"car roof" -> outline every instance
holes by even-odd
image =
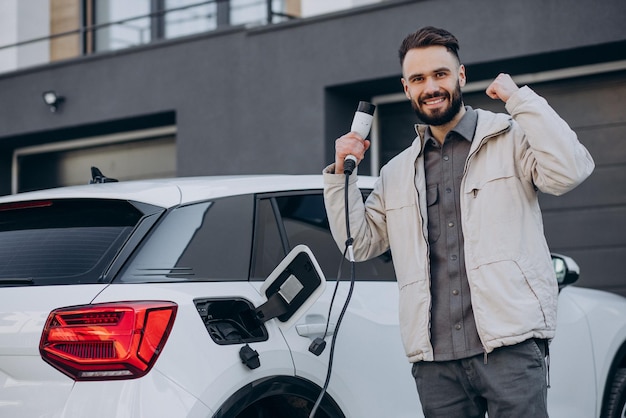
[[[54,188],[0,197],[0,203],[46,199],[85,198],[130,200],[165,207],[170,207],[191,202],[241,194],[281,191],[319,189],[323,188],[323,180],[322,175],[237,175],[227,176],[183,177],[103,183]],[[367,176],[359,176],[359,188],[372,188],[376,178]]]

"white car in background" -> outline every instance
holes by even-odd
[[[98,176],[101,183],[0,197],[0,417],[308,417],[325,384],[330,352],[329,346],[318,356],[309,351],[312,342],[337,333],[330,382],[315,417],[421,417],[421,408],[399,335],[397,313],[397,291],[390,253],[357,265],[354,291],[340,328],[335,328],[349,289],[349,262],[342,263],[341,278],[334,296],[342,254],[330,236],[323,204],[321,176],[244,176],[170,179],[132,182],[109,182]],[[626,299],[613,294],[567,286],[579,277],[574,261],[558,255],[554,264],[564,289],[560,292],[557,335],[551,346],[549,409],[551,417],[625,417],[626,392]],[[358,182],[365,196],[372,189],[375,179],[362,176]]]

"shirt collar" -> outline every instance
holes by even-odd
[[[457,124],[450,132],[454,132],[463,138],[470,142],[472,142],[476,129],[478,116],[476,111],[469,106],[465,106],[466,111],[461,120]],[[425,130],[423,147],[432,141],[436,141],[436,139],[432,136],[429,125]]]

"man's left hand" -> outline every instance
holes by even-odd
[[[489,86],[486,91],[486,93],[490,98],[495,99],[499,99],[506,103],[508,100],[519,88],[513,80],[509,74],[500,73],[497,77]]]

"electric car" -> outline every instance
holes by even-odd
[[[398,332],[397,291],[390,252],[354,266],[356,281],[351,286],[351,267],[330,236],[323,203],[321,176],[283,176],[194,177],[117,183],[96,175],[94,184],[24,193],[0,198],[0,417],[309,417],[404,417],[421,416],[421,407]],[[551,345],[549,408],[551,417],[624,417],[626,393],[626,299],[617,295],[569,286],[579,277],[574,260],[556,255],[553,260],[561,285],[557,335]],[[358,183],[365,198],[376,180],[362,175]]]

